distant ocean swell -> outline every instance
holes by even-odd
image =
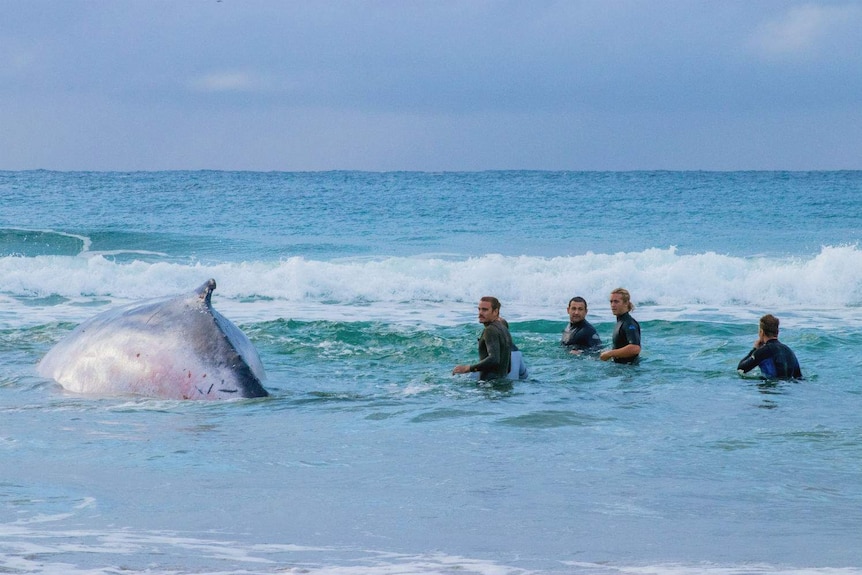
[[[776,258],[762,257],[740,258],[713,253],[679,254],[675,248],[653,249],[631,253],[601,254],[590,253],[564,257],[503,256],[498,255],[464,258],[437,256],[359,258],[324,261],[295,257],[279,260],[210,263],[142,260],[120,261],[103,254],[72,256],[0,257],[0,293],[17,298],[39,298],[58,296],[72,300],[94,297],[132,299],[167,295],[191,289],[209,277],[218,279],[218,298],[240,301],[261,300],[300,303],[357,304],[428,302],[433,303],[472,302],[482,295],[495,294],[514,312],[524,317],[555,317],[561,302],[578,293],[591,301],[604,300],[610,290],[620,285],[628,288],[637,302],[655,306],[691,306],[852,309],[862,307],[862,253],[857,246],[825,246],[813,257]]]

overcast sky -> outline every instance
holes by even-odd
[[[113,170],[203,169],[292,170],[426,170],[545,169],[586,170],[672,169],[862,169],[862,1],[718,0],[549,0],[497,1],[473,0],[312,1],[262,0],[0,0],[0,169]]]

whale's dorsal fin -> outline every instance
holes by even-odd
[[[198,288],[195,291],[199,298],[203,300],[207,306],[211,306],[211,297],[212,293],[216,288],[216,284],[215,279],[211,278],[208,280]]]

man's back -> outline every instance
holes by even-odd
[[[511,336],[507,328],[501,321],[497,320],[486,325],[479,340],[479,351],[480,363],[483,367],[480,372],[480,379],[490,379],[504,377],[508,375],[511,363],[511,352],[513,345]],[[489,357],[493,358],[490,362],[485,359]]]
[[[738,369],[744,372],[750,371],[757,365],[765,377],[781,379],[802,377],[800,366],[794,352],[786,345],[776,339],[772,339],[753,351],[739,363]]]

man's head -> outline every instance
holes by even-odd
[[[567,309],[571,323],[577,323],[583,321],[586,317],[588,308],[586,300],[583,297],[577,296],[572,298],[569,302]]]
[[[771,314],[768,314],[760,317],[759,328],[767,338],[777,338],[779,333],[779,319]]]
[[[496,297],[488,296],[483,296],[480,300],[478,306],[478,319],[480,323],[487,324],[491,323],[497,320],[499,316],[501,305],[499,301]]]
[[[630,293],[625,288],[615,288],[610,295],[610,305],[612,313],[616,316],[622,315],[634,309],[634,306],[631,302]]]

